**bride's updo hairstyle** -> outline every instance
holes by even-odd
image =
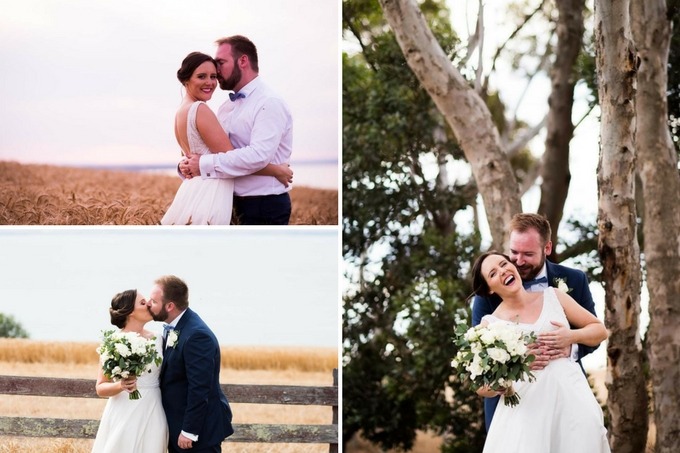
[[[472,280],[473,294],[480,296],[485,297],[490,295],[490,289],[482,273],[481,267],[485,259],[492,255],[496,255],[503,256],[508,262],[512,262],[507,255],[494,250],[491,250],[484,253],[477,258],[472,268]]]
[[[186,56],[182,62],[180,69],[177,72],[177,78],[183,85],[189,81],[196,68],[207,61],[213,62],[217,71],[217,63],[211,56],[198,52],[192,52]]]
[[[128,317],[133,311],[135,307],[135,303],[137,296],[137,289],[127,290],[117,294],[112,298],[110,310],[111,323],[121,329],[125,327]]]

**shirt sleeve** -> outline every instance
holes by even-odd
[[[193,441],[195,442],[199,440],[198,439],[199,436],[194,434],[188,433],[184,431],[181,431],[181,434]]]
[[[246,146],[224,153],[219,153],[201,156],[199,163],[202,177],[210,179],[219,178],[233,178],[252,174],[262,169],[269,163],[281,164],[285,162],[275,162],[274,158],[283,137],[292,127],[292,121],[289,113],[283,101],[277,98],[268,98],[256,113],[251,134],[250,143]]]

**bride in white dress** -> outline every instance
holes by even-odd
[[[193,51],[183,61],[177,73],[178,79],[186,89],[182,103],[175,116],[175,135],[185,157],[189,157],[193,154],[205,154],[229,151],[235,149],[215,115],[205,102],[210,100],[217,86],[217,68],[215,60],[208,55]],[[161,220],[161,225],[229,225],[232,214],[233,192],[234,183],[232,179],[205,179],[197,177],[183,180],[172,203]],[[261,175],[274,176],[287,187],[293,175],[288,164],[269,164],[264,168],[254,174]]]
[[[160,367],[152,363],[150,373],[146,373],[135,379],[127,379],[114,382],[105,377],[100,367],[96,390],[99,396],[108,397],[93,447],[92,453],[113,453],[128,452],[167,453],[168,437],[167,421],[162,404],[159,382]],[[126,332],[135,332],[147,338],[155,337],[153,333],[144,329],[145,324],[152,320],[147,301],[135,290],[128,290],[117,295],[112,299],[110,311],[112,323]],[[129,399],[129,393],[136,389],[140,392],[142,398],[135,400]],[[161,335],[157,335],[156,347],[161,357]]]
[[[589,386],[579,364],[568,358],[560,358],[551,361],[543,370],[534,371],[535,382],[519,381],[513,383],[513,388],[521,398],[519,404],[513,407],[500,402],[497,407],[485,442],[484,453],[570,453],[575,452],[606,453],[610,452],[603,420],[603,413]],[[537,342],[558,349],[577,343],[595,346],[607,338],[608,334],[603,324],[564,292],[550,287],[541,293],[529,293],[523,288],[520,274],[507,256],[494,252],[488,252],[478,258],[473,268],[474,293],[482,295],[498,294],[503,301],[494,313],[482,318],[481,326],[497,322],[511,323],[528,332],[535,332],[538,338]],[[482,388],[477,393],[485,397],[491,397],[504,393]]]

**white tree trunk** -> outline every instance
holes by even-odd
[[[641,178],[644,203],[643,229],[644,233],[644,253],[647,270],[647,282],[650,298],[650,324],[647,339],[654,404],[654,417],[656,428],[656,453],[680,452],[680,365],[680,278],[680,211],[678,204],[680,185],[677,157],[668,127],[667,88],[667,65],[671,31],[670,23],[666,15],[666,2],[662,0],[631,0],[631,16],[633,35],[638,53],[637,91],[635,100],[637,124],[636,128],[637,168]]]
[[[595,28],[597,61],[598,90],[601,109],[600,152],[598,175],[598,205],[599,251],[603,266],[603,277],[606,290],[605,300],[606,306],[605,323],[610,332],[607,351],[608,357],[608,407],[611,415],[610,442],[613,451],[619,453],[639,453],[645,450],[647,431],[647,397],[642,366],[643,360],[639,326],[641,273],[639,249],[636,231],[635,183],[634,104],[635,53],[631,39],[628,9],[630,0],[600,0],[595,3]]]
[[[393,31],[409,65],[453,130],[472,168],[473,175],[483,198],[494,247],[500,250],[507,250],[509,236],[507,226],[513,215],[521,211],[519,188],[508,158],[501,148],[499,135],[485,103],[447,58],[428,26],[415,0],[379,0],[385,16]]]

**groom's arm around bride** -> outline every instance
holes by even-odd
[[[218,64],[218,75],[221,89],[235,91],[219,109],[218,118],[236,149],[226,153],[220,153],[202,156],[194,156],[179,165],[185,177],[200,175],[204,178],[234,178],[234,207],[240,224],[289,224],[291,205],[287,187],[274,177],[252,174],[268,165],[289,163],[292,152],[293,119],[286,102],[263,82],[259,74],[259,66],[256,46],[247,38],[240,35],[217,40],[218,48],[215,59]]]

